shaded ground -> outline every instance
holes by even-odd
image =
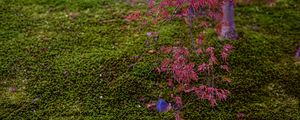
[[[52,0],[0,0],[0,108],[0,119],[24,119],[28,118],[41,119],[115,119],[119,118],[128,119],[174,119],[172,112],[160,114],[154,111],[150,111],[143,107],[144,103],[140,102],[139,98],[143,96],[148,100],[156,100],[160,93],[156,84],[156,77],[152,70],[159,64],[160,58],[156,55],[148,54],[144,52],[156,48],[160,45],[171,44],[177,38],[183,39],[188,31],[186,25],[179,22],[169,23],[161,26],[141,28],[138,24],[124,22],[124,16],[131,10],[145,10],[145,4],[130,6],[120,1],[98,0],[75,0],[71,1],[63,0],[59,2]],[[218,105],[217,110],[212,110],[207,103],[200,100],[190,101],[192,105],[187,105],[183,112],[184,118],[191,119],[236,119],[236,112],[244,112],[246,119],[299,119],[300,66],[295,64],[293,57],[296,47],[299,41],[300,29],[300,3],[295,1],[281,3],[274,7],[267,7],[259,5],[239,6],[236,10],[236,22],[238,31],[241,38],[239,41],[217,41],[216,43],[232,42],[237,48],[231,58],[232,72],[230,76],[233,80],[233,84],[228,87],[232,93],[230,99],[224,103]],[[153,45],[145,46],[143,42],[147,39],[146,32],[159,29],[161,36],[158,46]],[[194,96],[185,96],[184,101],[195,99]],[[16,87],[16,93],[11,89]],[[213,33],[211,39],[215,39]],[[139,60],[134,56],[139,56]]]

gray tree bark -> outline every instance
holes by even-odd
[[[296,58],[300,58],[300,47],[299,46],[296,52],[295,55]]]
[[[223,2],[222,9],[222,13],[223,13],[221,29],[220,33],[220,37],[224,39],[238,39],[238,36],[236,32],[234,18],[234,0],[226,0]]]

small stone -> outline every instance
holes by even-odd
[[[163,85],[161,84],[159,84],[159,88],[162,89],[163,89]]]
[[[146,53],[153,54],[157,53],[157,51],[155,50],[150,50]]]
[[[150,101],[150,102],[146,104],[146,107],[149,109],[154,109],[156,105],[156,103],[152,101]]]
[[[259,31],[259,29],[260,29],[258,25],[253,25],[252,28],[254,31]]]
[[[144,98],[143,96],[139,98],[140,103],[141,102],[144,102],[145,100],[145,96]]]
[[[71,21],[72,20],[76,19],[80,14],[76,12],[71,12],[71,14],[70,12],[68,16],[70,17]]]
[[[242,112],[238,112],[237,114],[237,118],[240,120],[244,119],[245,114]]]
[[[41,95],[37,95],[37,99],[40,99],[41,97]]]
[[[155,36],[153,39],[154,41],[158,41],[159,40],[159,36]]]
[[[9,88],[9,92],[15,93],[17,90],[18,89],[14,86]]]
[[[165,99],[159,99],[156,104],[156,108],[158,112],[165,112],[169,111],[172,107],[171,108],[172,105],[164,100]]]
[[[183,44],[179,41],[176,41],[175,44],[177,46],[181,46]]]
[[[139,61],[137,60],[141,57],[137,55],[136,55],[131,58],[135,61]]]
[[[147,36],[150,37],[154,34],[151,32],[147,32]]]
[[[149,44],[149,40],[145,40],[144,43],[146,46],[149,46],[150,42]]]

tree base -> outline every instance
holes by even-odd
[[[237,40],[239,38],[238,35],[235,30],[231,30],[227,31],[221,32],[221,34],[219,38],[219,39],[223,40],[226,39],[233,40]]]

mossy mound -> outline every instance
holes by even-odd
[[[159,49],[160,45],[173,44],[174,39],[188,40],[188,27],[183,23],[176,21],[157,26],[140,27],[138,23],[127,23],[124,18],[129,11],[140,10],[146,11],[146,6],[142,3],[132,6],[121,1],[99,0],[59,0],[0,0],[0,7],[0,110],[0,119],[174,119],[172,112],[159,114],[155,111],[148,110],[139,99],[144,96],[145,101],[156,100],[161,93],[156,81],[158,77],[153,70],[158,66],[161,59],[158,55],[146,53],[153,49]],[[238,112],[244,113],[246,119],[299,119],[300,66],[295,63],[293,56],[299,40],[300,30],[299,19],[300,3],[296,1],[281,2],[272,8],[264,5],[236,6],[236,23],[240,38],[238,41],[216,41],[216,34],[210,34],[212,44],[232,43],[236,48],[230,59],[232,70],[229,77],[233,78],[233,83],[228,88],[231,92],[229,100],[219,105],[213,110],[206,102],[197,99],[191,95],[186,95],[183,100],[190,103],[181,111],[185,119],[235,119]],[[146,33],[153,30],[157,30],[161,33],[160,40],[156,43],[150,41],[150,45],[143,44],[147,38]]]

